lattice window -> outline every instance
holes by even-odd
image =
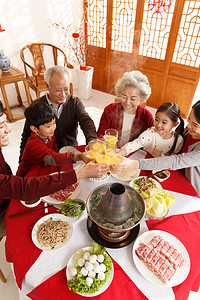
[[[87,22],[88,28],[88,44],[91,45],[99,47],[106,48],[106,32],[107,12],[107,1],[103,0],[89,0],[88,3],[88,7],[87,11],[88,17],[88,24]]]
[[[200,1],[194,1],[190,0],[185,2],[184,8],[183,12],[181,22],[179,29],[173,57],[172,61],[181,64],[190,66],[199,67],[200,63]]]
[[[139,54],[145,56],[164,60],[165,58],[170,29],[171,24],[172,20],[175,2],[173,2],[168,11],[164,11],[161,13],[156,13],[152,10],[148,10],[148,1],[145,1],[145,4],[143,18],[141,36],[139,50]]]
[[[117,50],[119,51],[132,53],[134,33],[135,19],[137,1],[126,1],[114,0],[113,3],[113,12],[112,27],[113,25],[112,32],[112,38],[111,49],[113,50]]]

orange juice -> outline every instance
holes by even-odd
[[[106,149],[105,152],[105,154],[111,156],[109,157],[113,157],[115,155],[115,151],[114,150],[109,148],[110,149]]]
[[[110,158],[110,164],[118,164],[122,162],[122,157],[118,156],[114,156]]]
[[[96,159],[96,156],[98,152],[93,150],[89,150],[84,154],[87,154],[85,155],[91,159]]]
[[[92,145],[92,150],[96,151],[100,151],[101,153],[105,153],[104,152],[106,148],[106,144],[101,142],[96,142],[96,143]]]
[[[113,164],[118,164],[122,162],[122,157],[118,156],[114,156],[110,158],[110,162],[111,166]],[[109,168],[111,173],[115,174],[114,173],[116,172],[112,172],[114,171],[110,168]]]
[[[102,154],[98,153],[96,157],[96,162],[100,164],[103,163],[108,163],[110,158],[110,156],[105,154]]]
[[[110,135],[106,136],[106,141],[108,145],[108,148],[112,148],[112,149],[116,147],[117,137],[115,136]]]

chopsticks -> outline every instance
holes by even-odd
[[[11,215],[7,216],[10,218],[12,218],[23,215],[36,211],[40,210],[44,209],[43,210],[49,207],[52,207],[54,205],[47,205],[49,206],[44,206],[44,207],[31,210],[19,213],[18,213]]]

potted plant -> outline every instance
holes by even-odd
[[[74,29],[72,25],[68,25],[66,28],[62,23],[52,23],[52,26],[62,31],[64,38],[64,51],[66,51],[69,61],[75,66],[77,78],[78,88],[78,94],[81,99],[87,100],[91,97],[92,81],[94,69],[90,64],[94,60],[97,55],[97,51],[93,49],[91,52],[91,47],[88,46],[88,36],[87,29],[85,26],[84,21],[81,21],[80,25],[78,29]]]

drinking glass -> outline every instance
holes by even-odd
[[[118,139],[118,131],[115,129],[109,128],[111,129],[107,129],[105,132],[105,136],[104,137],[108,145],[108,149],[109,148],[113,149],[116,148],[116,144]]]

